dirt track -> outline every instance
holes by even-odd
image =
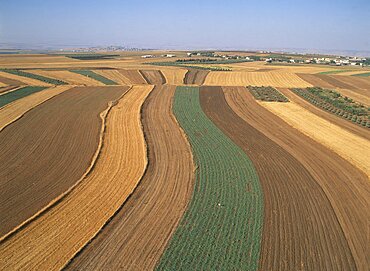
[[[96,235],[106,222],[117,210],[134,189],[144,172],[147,163],[146,150],[140,119],[140,107],[151,89],[151,86],[138,86],[131,89],[110,111],[107,118],[105,131],[101,131],[102,136],[104,132],[104,142],[94,166],[91,171],[79,185],[58,204],[4,242],[0,244],[0,269],[17,270],[21,268],[28,270],[59,270],[84,246]]]
[[[2,147],[0,154],[0,219],[1,223],[0,230],[0,236],[2,236],[32,216],[75,183],[82,175],[89,165],[98,145],[101,122],[99,113],[106,109],[109,101],[117,99],[123,92],[124,88],[75,88],[61,94],[31,110],[14,123],[4,128],[0,133],[0,143]]]
[[[367,128],[362,127],[351,122],[345,119],[339,117],[334,114],[325,111],[311,104],[288,89],[279,88],[279,91],[285,95],[288,99],[294,102],[300,106],[308,110],[318,116],[334,124],[351,132],[356,135],[360,136],[370,141],[370,134]]]
[[[144,105],[142,118],[149,152],[149,163],[146,173],[132,196],[128,200],[120,211],[101,233],[72,263],[68,269],[73,270],[116,270],[120,268],[127,270],[152,270],[160,257],[171,235],[183,213],[192,193],[193,181],[193,167],[190,147],[176,122],[171,109],[171,104],[174,93],[175,87],[157,86],[150,95]]]
[[[191,84],[202,85],[205,81],[206,78],[209,73],[209,71],[203,70],[198,70],[190,69],[185,75],[184,80],[184,84]]]
[[[163,74],[160,70],[140,70],[140,72],[148,84],[154,85],[158,85],[165,84],[166,82],[166,80]]]
[[[122,70],[124,69],[118,71],[131,82],[129,83],[131,84],[147,84],[147,82],[146,81],[138,70]]]
[[[224,88],[226,99],[228,103],[237,114],[247,122],[281,146],[299,160],[314,177],[317,182],[322,186],[332,205],[345,234],[355,259],[358,270],[366,270],[366,238],[368,216],[366,215],[367,211],[367,201],[370,197],[370,189],[367,177],[355,167],[335,153],[331,151],[315,141],[294,129],[279,118],[258,104],[249,92],[244,87],[236,88]]]
[[[281,147],[269,139],[235,114],[225,100],[222,89],[218,87],[203,87],[200,95],[202,107],[205,112],[221,130],[246,152],[252,161],[258,173],[264,192],[264,204],[265,214],[260,265],[261,270],[352,270],[356,267],[346,239],[331,205],[324,192],[301,163]]]

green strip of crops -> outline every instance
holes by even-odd
[[[56,79],[51,78],[40,75],[27,72],[19,70],[4,69],[0,71],[3,71],[12,74],[29,78],[38,80],[49,84],[58,85],[66,85],[67,83],[63,81]]]
[[[346,72],[348,72],[352,70],[344,69],[342,70],[331,70],[329,71],[319,72],[319,74],[336,74]]]
[[[72,72],[80,74],[94,79],[100,82],[101,82],[106,85],[117,85],[117,83],[105,77],[90,70],[71,70]]]
[[[2,95],[0,95],[0,107],[4,107],[3,106],[16,100],[27,96],[34,93],[38,92],[46,88],[47,87],[31,86],[27,86],[10,92]]]
[[[365,77],[369,77],[370,76],[370,72],[366,73],[362,73],[352,75],[354,76]]]
[[[263,219],[263,196],[257,174],[251,161],[243,151],[218,129],[202,110],[199,101],[199,87],[178,87],[176,91],[173,108],[175,116],[188,136],[193,152],[196,165],[196,177],[193,195],[189,206],[173,236],[158,265],[156,270],[257,270],[259,260]]]

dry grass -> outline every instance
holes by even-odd
[[[55,70],[57,71],[49,70],[31,70],[32,73],[48,77],[53,78],[64,81],[70,84],[76,85],[95,86],[105,86],[104,84],[92,78],[78,74],[73,72],[60,70],[61,71]]]
[[[131,85],[132,83],[129,78],[126,77],[118,71],[116,70],[112,70],[107,69],[103,70],[95,70],[93,71],[119,84],[126,85]]]
[[[269,110],[280,117],[289,124],[303,133],[321,143],[340,155],[365,172],[370,177],[370,143],[369,141],[346,130],[328,121],[321,118],[292,102],[286,103],[260,102],[262,105]]]
[[[37,270],[59,270],[84,246],[93,238],[133,191],[143,174],[147,163],[146,152],[146,147],[140,120],[140,110],[143,102],[151,90],[152,86],[135,86],[111,110],[107,117],[107,122],[104,134],[104,144],[92,170],[86,178],[67,196],[60,203],[22,230],[17,233],[0,245],[0,269],[16,270],[20,269]]]
[[[5,106],[0,109],[0,131],[4,129],[8,125],[24,115],[28,111],[40,104],[61,93],[75,86],[71,85],[61,85],[44,90],[15,101]]]
[[[166,79],[168,85],[183,85],[184,83],[184,78],[187,71],[186,69],[169,69],[161,68],[161,70]]]
[[[248,85],[259,86],[290,87],[307,87],[311,86],[311,85],[293,73],[283,72],[210,72],[206,78],[204,85],[236,86],[246,86]]]

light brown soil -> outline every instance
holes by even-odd
[[[118,70],[109,69],[106,69],[102,70],[94,70],[94,72],[99,74],[119,84],[124,85],[131,85],[131,81],[127,78],[122,75]]]
[[[8,86],[0,87],[0,95],[2,95],[9,92],[13,91],[19,88],[20,87],[16,86],[12,85],[14,86]]]
[[[95,86],[105,86],[105,84],[94,79],[86,76],[69,71],[65,70],[31,70],[32,73],[56,79],[61,80],[70,84],[76,85]]]
[[[184,84],[189,84],[202,85],[205,81],[206,78],[209,73],[209,71],[203,70],[198,70],[190,69],[185,75],[184,80]]]
[[[158,85],[165,84],[166,82],[166,80],[164,76],[160,70],[140,70],[141,75],[142,75],[148,84],[154,85]]]
[[[116,87],[106,88],[86,88],[80,87],[65,92],[29,111],[20,119],[4,128],[0,133],[1,150],[0,155],[0,222],[0,236],[4,235],[37,213],[76,182],[83,174],[90,164],[98,144],[101,125],[100,112],[107,108],[108,102],[117,99],[125,89]]]
[[[210,87],[201,89],[200,96],[202,108],[211,120],[228,136],[245,151],[252,161],[257,171],[264,193],[264,218],[260,265],[260,270],[354,270],[355,264],[349,246],[332,207],[324,192],[311,175],[299,161],[281,147],[240,118],[227,104],[222,89],[218,87]]]
[[[188,72],[186,71],[188,70],[175,68],[171,69],[170,68],[166,69],[161,68],[161,72],[162,72],[166,79],[166,83],[170,85],[180,85],[184,84],[184,80],[185,74]]]
[[[367,222],[369,218],[367,209],[370,192],[369,184],[367,176],[338,155],[322,145],[301,133],[261,106],[257,103],[250,93],[243,88],[224,88],[226,99],[231,108],[242,118],[265,135],[281,146],[290,153],[302,163],[324,190],[334,209],[350,247],[356,263],[358,270],[366,270],[366,243]]]
[[[315,86],[330,89],[335,89],[335,87],[316,75],[317,74],[297,74],[298,76],[313,86]]]
[[[129,80],[131,84],[147,84],[147,82],[146,81],[138,70],[119,70],[120,73]]]
[[[25,85],[25,83],[18,80],[9,78],[2,76],[0,76],[0,82],[1,82],[6,85],[15,86]]]
[[[340,75],[334,76],[333,74],[332,78],[334,78],[334,79],[352,86],[351,90],[356,90],[358,93],[368,97],[370,97],[370,79],[357,77],[358,76],[338,76]]]
[[[140,121],[140,108],[147,95],[151,90],[151,86],[138,86],[132,88],[110,111],[107,117],[105,132],[102,128],[100,135],[104,137],[104,143],[99,145],[100,153],[91,170],[84,180],[61,201],[20,231],[16,233],[0,245],[0,269],[15,270],[23,269],[28,270],[61,270],[71,258],[94,237],[114,214],[132,192],[143,175],[147,163],[145,143]],[[103,93],[108,92],[104,88]]]
[[[184,211],[191,196],[193,184],[193,169],[191,150],[172,113],[171,105],[175,87],[165,86],[161,87],[157,86],[150,95],[144,104],[142,120],[149,152],[149,162],[147,170],[143,178],[133,194],[103,231],[74,260],[68,270],[116,270],[120,269],[131,270],[152,270],[160,257],[167,243],[178,223]]]
[[[297,104],[303,108],[328,121],[336,125],[349,131],[354,134],[362,137],[370,141],[370,134],[367,128],[357,125],[345,119],[339,117],[334,114],[325,111],[313,105],[307,101],[292,92],[288,89],[279,88],[279,91],[284,94],[287,98]]]
[[[0,77],[6,78],[12,80],[13,83],[11,84],[19,85],[19,83],[22,85],[41,86],[52,86],[52,85],[38,80],[26,77],[20,76],[5,72],[1,71],[0,72]]]

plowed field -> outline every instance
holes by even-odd
[[[101,120],[99,116],[100,112],[107,108],[108,102],[117,99],[125,89],[121,88],[75,88],[65,92],[29,111],[17,121],[3,129],[0,133],[0,140],[2,148],[0,155],[0,218],[2,222],[0,228],[0,236],[4,235],[37,213],[78,181],[90,164],[99,142],[99,133],[101,129]]]
[[[198,70],[190,69],[185,75],[184,79],[184,83],[186,84],[190,84],[201,85],[204,83],[206,78],[209,73],[209,71],[202,70]]]
[[[164,76],[160,70],[140,70],[140,72],[148,84],[156,85],[165,84],[166,82],[166,80]]]
[[[147,84],[147,82],[146,81],[138,70],[119,70],[119,71],[122,75],[123,76],[129,80],[130,84]]]

